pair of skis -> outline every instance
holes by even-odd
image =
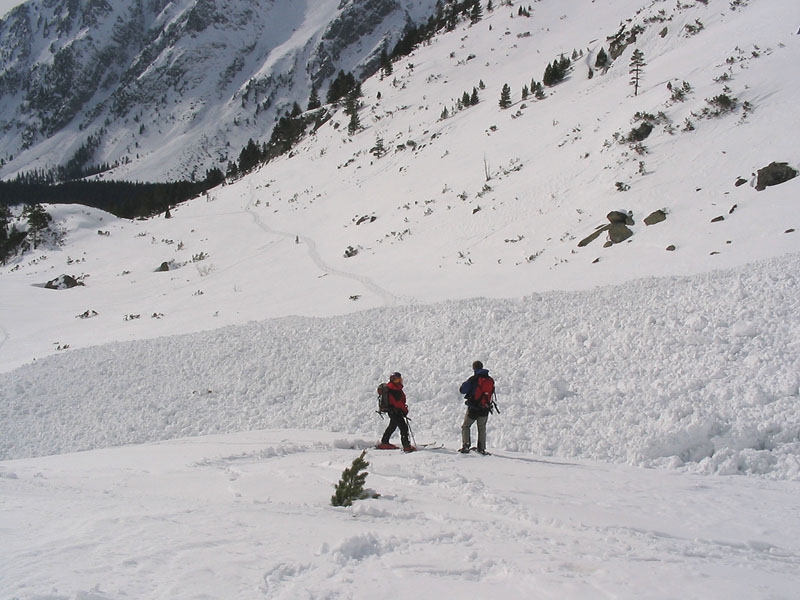
[[[480,454],[484,456],[490,456],[491,454],[490,452],[483,450],[485,451],[481,451],[476,447],[469,447],[469,452],[465,452],[459,449],[459,453],[464,454],[468,454],[474,452],[478,454]]]
[[[433,442],[432,443],[422,444],[417,444],[413,450],[405,450],[402,448],[393,444],[379,444],[375,446],[375,449],[384,450],[400,450],[405,453],[409,453],[418,450],[436,450],[444,448],[444,443]],[[470,447],[470,454],[472,452],[486,456],[490,456],[492,454],[486,451],[480,452],[477,447]],[[458,451],[463,454],[467,454],[469,453]]]
[[[405,450],[401,447],[393,444],[379,444],[375,446],[375,449],[382,450],[400,450],[405,453],[409,453],[418,450],[432,450],[445,448],[444,447],[443,443],[433,442],[432,443],[420,444],[412,447],[412,450]]]

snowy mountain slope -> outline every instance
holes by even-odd
[[[433,8],[432,0],[366,2],[362,0],[313,2],[232,0],[217,3],[200,0],[149,3],[116,1],[99,3],[45,2],[32,0],[13,9],[0,23],[0,113],[3,125],[0,140],[1,175],[5,177],[35,170],[48,171],[71,164],[85,170],[101,165],[119,166],[111,176],[133,180],[201,179],[210,167],[226,168],[250,138],[268,138],[276,120],[297,101],[305,106],[313,83],[323,92],[338,70],[361,72],[370,69],[384,43],[392,47],[408,21],[426,18]]]
[[[167,335],[292,314],[325,316],[380,306],[476,297],[516,297],[545,290],[584,289],[642,277],[698,273],[798,251],[795,219],[798,178],[760,192],[735,182],[774,160],[797,164],[792,113],[797,83],[786,76],[800,51],[800,38],[783,25],[798,11],[794,4],[754,2],[734,10],[709,4],[683,7],[657,1],[639,13],[640,3],[630,0],[602,7],[565,7],[551,2],[538,2],[531,18],[520,17],[510,7],[499,7],[474,26],[463,23],[396,64],[393,76],[365,81],[360,132],[347,134],[348,117],[340,112],[286,156],[273,160],[259,171],[172,211],[174,218],[129,222],[59,207],[56,221],[83,223],[80,233],[68,233],[65,247],[20,259],[2,269],[6,340],[0,351],[6,369],[68,345],[73,348],[115,340]],[[583,72],[606,41],[629,16],[645,27],[638,39],[647,59],[640,95],[633,97],[627,68],[630,46],[608,71],[588,79]],[[520,101],[520,91],[551,59],[574,48],[585,52],[563,84],[545,89],[546,99]],[[577,243],[602,225],[611,210],[631,211],[635,223],[631,239],[604,249],[605,234],[583,248]],[[632,120],[636,112],[660,116],[639,151],[621,139],[642,122]],[[738,110],[713,118],[698,117],[725,88],[738,100]],[[35,287],[65,272],[84,279],[86,286],[58,294]],[[458,111],[456,100],[483,81],[480,104]],[[685,82],[692,86],[684,102],[673,101],[665,82]],[[502,111],[497,102],[504,81],[513,84],[514,106]],[[647,227],[642,219],[658,208],[667,211],[667,221]],[[29,306],[38,306],[40,328],[29,330]],[[380,138],[389,152],[379,158],[370,151]],[[704,23],[702,31],[687,38],[685,24]],[[154,273],[164,261],[174,261],[172,272]],[[97,311],[96,319],[75,319],[86,311]],[[687,117],[695,130],[683,131]],[[617,192],[617,181],[631,187]]]
[[[790,155],[792,135],[771,107],[783,107],[796,83],[779,76],[800,50],[797,37],[782,33],[776,5],[759,3],[723,13],[703,5],[671,9],[667,35],[640,33],[649,62],[641,95],[632,97],[624,56],[608,71],[583,80],[578,69],[544,98],[501,110],[492,99],[504,81],[528,81],[529,58],[569,52],[566,40],[602,40],[599,30],[617,31],[620,14],[637,14],[635,1],[615,3],[617,11],[570,12],[550,2],[536,5],[543,23],[560,23],[559,32],[500,7],[478,24],[441,36],[395,65],[395,75],[366,81],[361,131],[349,136],[342,112],[293,150],[253,174],[173,209],[172,218],[127,222],[95,210],[59,206],[52,211],[67,233],[65,245],[21,257],[2,268],[0,365],[7,374],[5,409],[13,431],[7,457],[218,431],[295,425],[298,417],[329,402],[328,378],[344,360],[347,381],[336,385],[336,399],[353,409],[314,420],[314,426],[361,432],[372,429],[371,413],[360,411],[387,370],[411,370],[430,430],[444,436],[452,427],[449,409],[457,375],[477,354],[506,372],[508,399],[521,418],[498,428],[496,440],[506,448],[645,464],[689,464],[709,472],[741,471],[795,477],[796,417],[789,412],[797,391],[791,300],[798,238],[793,229],[798,178],[760,192],[734,181],[764,163]],[[108,411],[109,398],[169,408],[165,423],[92,439],[92,427],[65,443],[57,432],[76,404]],[[614,133],[628,134],[635,111],[662,111],[675,123],[688,116],[696,120],[694,131],[669,133],[662,117],[640,155]],[[614,209],[633,212],[633,236],[621,244],[577,246]],[[730,70],[741,104],[750,97],[755,108],[713,118],[694,117],[721,88],[715,77]],[[251,405],[195,426],[183,415],[198,393],[222,390],[218,401]],[[640,424],[643,441],[623,450],[611,435],[613,424],[643,410],[652,406]],[[721,274],[721,280],[651,280],[652,276],[696,274],[786,255],[783,259]],[[692,79],[690,99],[671,104],[663,81]],[[485,77],[480,104],[458,111],[455,99]],[[73,274],[86,285],[67,290],[46,290],[42,285],[62,274]],[[683,51],[705,35],[704,52],[716,57],[699,68]],[[553,434],[575,426],[576,417],[598,411],[577,437]],[[285,412],[262,411],[264,398],[297,404]],[[645,227],[642,218],[659,207],[667,210],[666,222]],[[728,38],[732,31],[755,50],[739,57]],[[295,315],[324,319],[289,319],[231,329],[226,326]],[[705,22],[702,32],[685,38],[683,24]],[[208,362],[198,362],[194,346],[214,348]],[[379,158],[370,152],[380,137],[391,151]],[[644,24],[664,3],[657,3],[636,17]],[[75,374],[79,377],[63,396],[58,382]],[[55,421],[27,408],[42,401]],[[571,410],[562,413],[561,400],[582,394]],[[104,347],[107,342],[145,340],[151,343]],[[273,370],[291,374],[272,389]],[[532,421],[540,428],[534,436],[517,425]],[[586,290],[580,294],[538,294],[552,290]],[[630,191],[618,192],[615,181],[630,181]],[[695,402],[711,407],[709,415],[696,413]],[[196,339],[169,337],[204,330]],[[541,313],[531,309],[544,300],[551,307]],[[661,430],[663,411],[675,416]],[[475,297],[511,298],[495,304]],[[561,352],[566,339],[579,351]],[[105,391],[109,377],[122,387]],[[544,405],[525,404],[531,393]],[[639,176],[639,159],[650,165]]]
[[[798,9],[791,2],[648,3],[624,0],[578,7],[547,0],[534,3],[531,19],[500,7],[473,28],[462,24],[395,65],[394,76],[366,81],[361,131],[351,137],[341,112],[288,156],[172,211],[172,218],[130,222],[82,207],[47,207],[67,233],[63,247],[43,247],[0,268],[0,591],[19,600],[158,598],[435,598],[465,595],[516,598],[794,599],[798,587],[797,488],[800,471],[798,255],[796,225],[797,179],[757,193],[750,174],[775,159],[797,165],[795,108]],[[368,486],[382,496],[337,509],[327,504],[338,476],[387,425],[374,412],[374,386],[395,369],[404,372],[416,441],[442,441],[446,449],[406,454],[369,451]],[[489,457],[457,454],[464,401],[457,389],[475,358],[483,359],[497,380],[501,414],[489,417]],[[588,79],[588,66],[620,23],[648,25],[638,38],[647,61],[639,97],[631,96],[628,47],[610,70]],[[574,48],[585,53],[567,80],[523,108],[518,92],[555,57]],[[605,234],[583,248],[577,245],[615,210],[633,211],[632,238],[604,249]],[[620,139],[642,122],[631,120],[636,111],[665,112],[672,124],[659,119],[641,154]],[[738,97],[737,111],[717,118],[696,118],[719,93]],[[64,272],[80,277],[86,286],[58,291],[40,287]],[[482,79],[481,103],[459,112],[456,101]],[[512,86],[515,105],[503,111],[496,105],[504,82]],[[646,227],[641,220],[655,208],[667,208],[667,221]],[[686,80],[692,88],[684,103],[670,100],[673,91]],[[370,152],[381,136],[390,152],[379,159]],[[688,116],[696,128],[682,133]]]
[[[729,271],[684,278],[644,280],[583,292],[554,292],[509,300],[476,299],[419,306],[389,307],[329,318],[288,317],[200,333],[72,349],[0,375],[0,419],[4,424],[0,457],[15,458],[208,434],[270,428],[312,428],[374,437],[386,426],[375,414],[375,387],[391,370],[405,374],[413,427],[419,437],[456,443],[463,399],[457,391],[475,357],[481,357],[496,379],[501,413],[492,418],[490,441],[492,448],[713,473],[746,473],[780,479],[800,478],[800,418],[796,407],[800,386],[798,363],[798,254]],[[141,319],[118,323],[139,336],[172,318],[154,319],[144,313]],[[235,297],[227,310],[236,310]]]

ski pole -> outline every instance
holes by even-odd
[[[404,414],[404,418],[406,422],[409,432],[411,438],[414,444],[414,446],[416,446],[416,442],[414,434],[410,424],[410,419],[406,416]]]
[[[501,411],[500,411],[496,401],[497,397],[496,391],[493,391],[493,398],[491,403],[493,407],[497,412],[499,415]]]

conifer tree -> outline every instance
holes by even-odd
[[[326,99],[329,104],[335,103],[342,98],[347,96],[353,89],[358,89],[358,96],[361,97],[360,83],[356,82],[354,75],[350,72],[346,73],[341,69],[337,76],[331,84]]]
[[[331,498],[331,504],[334,506],[351,506],[354,500],[360,499],[364,497],[364,486],[366,478],[369,473],[364,470],[371,464],[364,459],[367,450],[363,450],[360,456],[354,459],[351,467],[345,469],[339,482],[335,487],[335,493]]]
[[[502,89],[500,98],[499,105],[501,109],[505,109],[511,106],[511,90],[508,84],[504,84]]]
[[[595,67],[599,69],[605,69],[609,64],[609,57],[602,46],[597,55],[595,63]]]
[[[470,105],[474,106],[478,104],[479,102],[479,98],[477,89],[474,86],[470,98]]]
[[[316,86],[312,86],[312,87],[307,107],[307,110],[312,110],[320,108],[321,104]]]
[[[246,146],[240,152],[238,163],[238,170],[242,173],[246,173],[254,169],[262,160],[262,153],[257,143],[250,137]]]
[[[634,95],[637,96],[640,85],[643,68],[646,65],[643,52],[639,49],[635,49],[632,55],[630,63],[630,70],[631,78],[630,83],[634,88]]]
[[[392,63],[387,51],[385,45],[381,52],[380,59],[380,67],[382,72],[382,76],[390,76],[393,72],[393,68]]]
[[[0,244],[4,243],[8,238],[8,225],[10,224],[12,216],[11,212],[8,206],[4,205],[0,205]]]
[[[376,139],[375,145],[373,147],[370,151],[375,157],[380,158],[386,154],[386,150],[384,141],[383,137],[379,136]]]
[[[0,264],[4,264],[7,258],[13,249],[13,242],[15,235],[15,227],[11,223],[13,216],[9,207],[5,205],[0,205]]]
[[[543,84],[547,86],[553,86],[555,81],[554,79],[553,68],[552,64],[549,63],[545,69],[543,76]]]
[[[52,221],[51,215],[45,211],[42,205],[37,203],[32,207],[26,207],[23,211],[23,216],[26,217],[33,244],[33,249],[37,248],[42,238],[42,233],[47,229]]]
[[[482,9],[480,4],[480,0],[474,0],[472,7],[470,11],[470,19],[472,24],[476,24],[481,20],[483,16]]]
[[[358,96],[355,90],[349,94],[346,102],[345,113],[350,115],[350,120],[348,126],[348,133],[353,136],[361,127],[360,120],[358,114]]]

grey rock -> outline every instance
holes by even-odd
[[[599,228],[594,232],[582,240],[578,243],[578,247],[584,247],[599,237],[602,233],[610,228],[610,225],[606,225]]]
[[[798,171],[791,167],[785,162],[771,162],[768,166],[758,170],[757,174],[756,191],[762,191],[770,186],[778,185],[792,179],[798,175]]]
[[[631,226],[635,224],[632,218],[632,214],[630,212],[618,211],[612,211],[607,215],[607,219],[612,223],[622,223]]]
[[[644,219],[644,223],[649,226],[665,221],[667,217],[666,213],[662,210],[656,210],[649,215]]]
[[[621,243],[629,238],[633,235],[633,231],[628,228],[624,223],[612,223],[608,228],[609,240],[614,244]]]
[[[85,285],[70,275],[62,275],[46,283],[45,288],[49,289],[62,290]]]

